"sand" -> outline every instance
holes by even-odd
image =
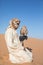
[[[43,65],[43,40],[38,39],[34,38],[29,38],[25,41],[24,42],[24,46],[27,47],[31,48],[32,49],[33,57],[33,62],[29,63],[17,64],[12,64],[8,59],[9,55],[8,57],[8,51],[5,40],[4,35],[5,34],[0,34],[0,65]]]

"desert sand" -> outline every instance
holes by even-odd
[[[9,55],[8,57],[8,51],[5,40],[4,35],[5,34],[0,34],[0,65],[43,65],[43,40],[38,39],[34,38],[29,38],[25,41],[24,42],[24,46],[27,47],[31,48],[32,49],[33,57],[33,62],[29,63],[17,64],[12,64],[8,59]]]

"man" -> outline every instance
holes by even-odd
[[[21,43],[19,39],[19,37],[16,31],[18,29],[20,22],[17,18],[15,18],[11,20],[10,23],[10,24],[5,33],[5,37],[6,43],[8,49],[9,55],[9,60],[13,63],[21,63],[28,62],[32,62],[32,53],[29,51],[28,50],[24,51],[24,48]]]

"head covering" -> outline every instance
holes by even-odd
[[[13,18],[10,22],[10,24],[11,26],[13,22],[15,24],[16,23],[20,23],[20,22],[17,18]]]
[[[11,19],[10,22],[9,27],[13,27],[13,25],[16,26],[14,25],[19,25],[20,21],[19,19],[15,18]]]

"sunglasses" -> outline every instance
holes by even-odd
[[[18,25],[19,25],[19,23],[15,23]]]
[[[18,23],[14,22],[12,22],[16,25],[17,25],[21,24],[17,22]]]

